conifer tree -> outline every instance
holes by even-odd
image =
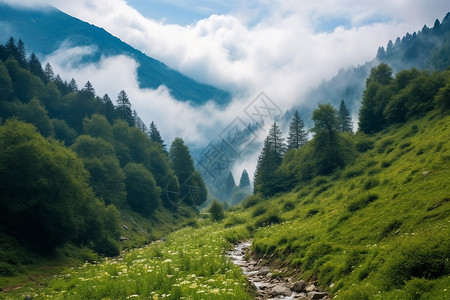
[[[306,131],[304,129],[304,124],[303,120],[299,117],[298,111],[296,111],[292,120],[289,127],[289,133],[287,139],[287,148],[290,149],[298,149],[302,146],[305,145],[308,139],[308,135]]]
[[[248,173],[246,170],[247,169],[244,169],[241,175],[240,181],[239,184],[239,188],[246,188],[250,186],[250,181]]]
[[[352,124],[350,115],[349,110],[348,110],[344,100],[342,99],[340,104],[339,111],[339,126],[341,131],[344,132],[352,132]]]
[[[148,135],[152,141],[153,141],[161,145],[165,153],[167,154],[166,146],[163,139],[162,138],[159,131],[158,130],[156,124],[152,121],[149,128]]]
[[[55,80],[55,75],[53,69],[49,63],[46,63],[44,70],[44,82],[49,83],[47,82],[51,82]]]
[[[275,172],[281,164],[283,155],[285,151],[286,147],[280,128],[277,126],[276,122],[274,122],[264,142],[263,148],[258,160],[254,178],[254,192],[257,193],[259,192],[266,196],[273,195],[276,191],[276,183]]]
[[[78,91],[78,87],[76,82],[74,78],[72,78],[69,84],[69,88],[71,92],[76,92]]]
[[[236,186],[234,178],[231,172],[229,172],[226,183],[226,195],[230,197],[233,191]]]
[[[42,66],[39,60],[34,53],[32,53],[29,60],[28,65],[30,72],[35,75],[42,79],[45,83],[45,77],[44,72],[42,68]]]
[[[131,105],[131,104],[125,91],[123,90],[119,92],[117,99],[117,103],[116,112],[118,117],[127,122],[130,126],[134,126],[134,119],[132,114]]]
[[[95,97],[95,90],[93,86],[90,82],[91,81],[87,81],[82,90],[82,91],[86,93],[91,97]]]

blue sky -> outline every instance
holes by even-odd
[[[191,1],[155,0],[125,0],[129,5],[133,7],[146,17],[157,20],[164,20],[164,23],[183,25],[188,25],[194,23],[199,20],[206,18],[213,14],[226,14],[230,12],[235,5],[233,1]]]

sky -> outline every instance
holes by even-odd
[[[450,9],[450,2],[446,0],[385,0],[371,1],[349,0],[269,0],[242,1],[208,0],[201,1],[183,0],[22,0],[22,5],[50,4],[70,15],[103,28],[144,53],[197,80],[231,92],[233,96],[233,102],[225,108],[219,108],[211,103],[199,108],[173,100],[164,85],[155,90],[140,90],[136,81],[136,63],[129,58],[122,56],[103,58],[98,64],[80,67],[75,63],[79,57],[95,51],[95,47],[71,49],[63,47],[46,58],[63,78],[75,78],[79,84],[91,80],[98,94],[108,93],[113,99],[122,88],[126,91],[134,107],[146,124],[154,120],[169,145],[175,136],[181,136],[191,145],[201,147],[218,138],[221,131],[237,118],[247,121],[245,109],[262,91],[283,111],[301,103],[309,103],[304,97],[307,90],[336,75],[340,69],[364,64],[374,58],[379,46],[385,46],[388,41],[419,30],[425,25],[432,27],[435,19],[442,19]],[[246,159],[249,163],[242,163],[234,170],[235,178],[244,165],[252,175],[257,159],[253,157]],[[114,76],[119,69],[124,76]],[[13,3],[18,1],[6,0]]]

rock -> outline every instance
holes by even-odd
[[[268,267],[263,267],[258,271],[258,275],[264,276],[268,274],[270,272],[270,268]]]
[[[321,292],[313,291],[307,294],[308,297],[314,300],[315,299],[321,299],[329,295],[329,294],[325,292]]]
[[[30,295],[26,295],[24,299],[25,300],[33,300],[33,299]]]
[[[253,277],[257,276],[259,271],[250,271],[252,272],[248,272],[247,275],[249,277]]]
[[[422,173],[423,175],[427,175],[430,174],[430,171],[423,171]]]
[[[269,272],[266,276],[268,278],[272,278],[273,277],[273,273]]]
[[[281,295],[286,296],[291,296],[292,293],[290,289],[284,286],[278,285],[274,287],[273,287],[270,293],[272,297],[273,296],[277,296]]]
[[[308,292],[316,291],[316,286],[313,284],[308,284],[310,285],[306,286],[305,291],[305,292],[309,293]]]
[[[295,292],[302,292],[304,291],[306,286],[306,282],[302,280],[296,282],[292,285],[291,290],[293,290]]]
[[[333,284],[332,282],[329,287],[332,288],[335,286],[334,282]]]
[[[126,230],[129,230],[128,226],[125,224],[123,224],[123,228]]]
[[[124,236],[120,236],[119,240],[121,241],[125,241],[129,239],[128,238]]]

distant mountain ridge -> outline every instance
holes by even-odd
[[[163,63],[148,56],[120,40],[103,29],[70,16],[55,8],[50,6],[38,8],[16,8],[4,3],[0,2],[0,38],[4,43],[12,35],[16,40],[22,39],[27,47],[27,51],[42,55],[49,55],[60,47],[63,42],[68,42],[73,46],[94,46],[98,49],[92,56],[86,57],[84,62],[97,62],[103,56],[126,55],[136,60],[139,65],[137,72],[140,88],[150,88],[155,89],[161,85],[167,86],[172,96],[181,101],[191,101],[193,105],[201,105],[210,100],[220,105],[228,103],[231,98],[229,93],[208,85],[200,83],[170,68]]]
[[[408,33],[402,38],[398,37],[395,42],[389,41],[386,47],[380,46],[378,50],[377,55],[372,61],[368,62],[363,65],[346,69],[341,69],[339,73],[331,79],[327,81],[323,81],[319,86],[310,90],[304,98],[308,101],[295,106],[284,115],[285,120],[289,122],[295,110],[298,110],[308,127],[312,126],[311,116],[313,110],[317,108],[317,103],[330,103],[337,108],[342,98],[346,102],[347,106],[355,113],[359,110],[366,79],[369,74],[371,69],[381,63],[385,63],[392,67],[395,73],[403,69],[416,68],[420,70],[428,70],[431,72],[435,70],[444,70],[450,66],[450,12],[446,14],[441,23],[437,18],[432,29],[424,25],[422,29],[412,34]],[[354,130],[356,130],[358,124],[354,124]]]

